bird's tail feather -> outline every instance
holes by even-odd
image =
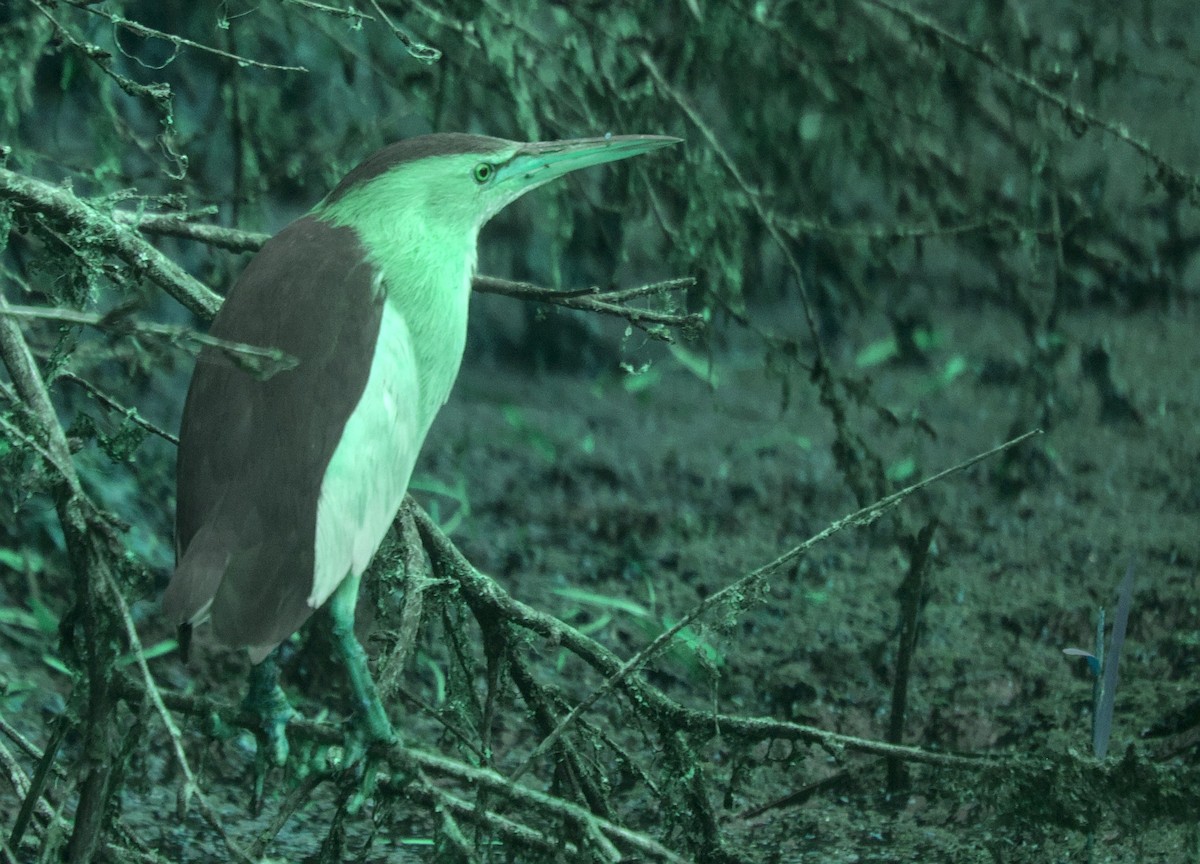
[[[165,615],[177,624],[198,623],[206,616],[220,584],[229,560],[229,546],[218,531],[210,525],[206,525],[195,534],[184,553],[180,558],[162,600],[162,607]]]

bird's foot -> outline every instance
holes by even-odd
[[[365,652],[351,634],[349,639],[340,640],[341,653],[346,666],[356,709],[353,715],[346,745],[345,764],[358,772],[358,787],[347,803],[347,812],[355,814],[374,793],[379,762],[399,740],[384,707],[368,665]]]
[[[360,704],[358,716],[359,722],[363,728],[369,745],[388,747],[398,742],[398,737],[393,728],[372,681],[365,704]]]
[[[279,672],[273,655],[251,669],[248,692],[242,704],[243,708],[256,716],[259,725],[254,734],[258,740],[260,755],[264,756],[276,767],[286,764],[289,752],[289,745],[286,733],[286,725],[295,714],[279,684]]]
[[[382,761],[386,764],[386,752],[400,741],[379,703],[372,705],[362,705],[350,721],[350,728],[345,743],[343,766],[357,777],[357,787],[346,804],[349,815],[355,815],[373,795],[376,787],[378,769]]]
[[[248,692],[242,703],[243,709],[254,715],[257,721],[254,733],[257,742],[252,809],[257,812],[263,799],[266,773],[270,767],[282,767],[287,761],[290,749],[285,727],[295,714],[279,684],[279,672],[273,654],[266,659],[251,668]]]
[[[378,697],[373,681],[369,682],[367,686],[360,689],[359,683],[352,681],[357,705],[357,709],[350,721],[349,733],[346,742],[346,764],[350,765],[356,763],[373,754],[378,755],[398,743],[399,739]]]

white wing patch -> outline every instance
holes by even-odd
[[[419,415],[420,388],[411,335],[403,315],[385,300],[378,338],[366,387],[348,421],[323,478],[317,509],[313,587],[307,602],[314,609],[322,605],[350,573],[361,576],[380,545],[401,504],[425,434]]]

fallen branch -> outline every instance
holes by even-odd
[[[818,544],[847,527],[867,525],[917,491],[927,486],[1006,450],[1038,434],[1042,430],[1032,430],[879,500],[832,523],[826,528],[772,561],[743,576],[720,590],[705,597],[675,623],[627,661],[564,718],[555,731],[544,739],[513,777],[518,779],[529,767],[535,758],[545,752],[582,713],[667,647],[675,635],[714,607],[737,597],[745,596],[767,577],[776,573]]]

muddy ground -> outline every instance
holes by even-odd
[[[911,678],[905,743],[958,752],[1047,758],[1045,788],[1006,788],[1003,776],[915,768],[908,794],[888,800],[881,766],[868,767],[844,785],[746,820],[738,816],[863,760],[838,760],[817,749],[800,761],[787,745],[759,745],[745,756],[756,766],[733,784],[713,783],[726,794],[718,810],[759,861],[1027,861],[1186,862],[1200,860],[1200,800],[1196,800],[1200,639],[1200,530],[1200,382],[1195,309],[1132,313],[1104,310],[1068,316],[1064,352],[1054,368],[1051,425],[1010,463],[999,457],[951,477],[902,505],[900,524],[911,531],[937,518]],[[857,508],[830,455],[831,423],[802,382],[782,409],[779,384],[751,357],[717,356],[715,389],[666,358],[660,381],[633,395],[612,377],[510,375],[498,369],[470,368],[444,417],[428,471],[461,471],[471,491],[472,514],[456,535],[471,559],[523,599],[564,616],[580,607],[552,594],[566,585],[649,603],[674,615]],[[680,700],[730,713],[768,715],[868,738],[884,738],[888,722],[899,617],[898,589],[909,565],[887,521],[837,535],[770,583],[761,597],[733,615],[712,614],[705,635],[723,659],[718,672],[669,664],[655,681]],[[982,307],[937,310],[939,345],[923,365],[885,364],[869,369],[877,401],[903,419],[918,414],[930,428],[894,427],[869,410],[854,415],[858,430],[893,470],[925,477],[1038,424],[1019,380],[1005,375],[1026,362],[1020,329],[1004,312]],[[1136,583],[1115,708],[1110,758],[1152,763],[1179,796],[1155,800],[1142,789],[1064,790],[1068,763],[1091,756],[1091,679],[1083,662],[1063,656],[1064,647],[1092,648],[1098,608],[1114,613],[1117,585],[1131,563]],[[603,636],[627,654],[643,643],[618,617]],[[1087,361],[1099,347],[1111,357],[1111,395]],[[845,343],[862,346],[889,333],[880,319]],[[718,738],[708,753],[715,778],[730,770]],[[956,355],[966,363],[947,384],[942,372]]]
[[[646,680],[682,704],[727,714],[771,717],[876,741],[887,736],[900,620],[898,591],[909,561],[896,535],[936,521],[911,669],[903,743],[935,751],[992,756],[991,764],[965,769],[908,764],[907,784],[889,796],[884,764],[872,754],[775,740],[746,744],[717,730],[697,740],[696,761],[730,853],[752,862],[1192,862],[1200,860],[1200,708],[1200,590],[1200,437],[1200,312],[1183,308],[1137,312],[1103,309],[1066,315],[1064,351],[1052,371],[1052,422],[1041,437],[938,483],[867,528],[848,528],[783,570],[735,608],[717,608],[678,649],[651,663]],[[832,426],[800,369],[793,370],[790,400],[753,351],[728,347],[713,351],[713,382],[634,336],[623,347],[627,364],[651,367],[633,379],[607,361],[569,370],[510,364],[502,347],[474,352],[431,436],[417,474],[417,495],[473,563],[524,602],[573,624],[626,658],[696,603],[858,507],[831,455]],[[1036,405],[1020,375],[1028,360],[1025,340],[1012,317],[984,303],[931,311],[938,339],[921,363],[886,362],[861,369],[841,345],[864,345],[890,334],[886,319],[861,321],[863,331],[830,343],[836,364],[872,379],[875,399],[902,421],[897,427],[874,410],[853,409],[850,422],[890,469],[897,486],[939,471],[1037,425]],[[194,808],[181,818],[162,728],[149,718],[142,742],[155,742],[130,770],[121,820],[173,861],[228,861],[220,840]],[[264,816],[247,817],[254,743],[247,733],[206,745],[201,724],[191,719],[182,734],[210,796],[234,836],[253,838],[297,781],[276,771],[268,775]],[[1098,607],[1113,611],[1118,582],[1132,563],[1136,580],[1107,762],[1092,760],[1092,683],[1083,661],[1063,655],[1063,648],[1092,648]],[[446,620],[435,602],[404,686],[431,706],[402,708],[404,740],[422,749],[465,757],[434,718],[456,697],[445,675]],[[162,687],[236,703],[246,660],[210,645],[202,632],[190,666],[166,656],[152,663]],[[312,647],[290,654],[284,682],[305,717],[341,716],[340,682]],[[274,860],[309,860],[327,834],[336,796],[328,783],[291,819],[268,854]],[[430,815],[401,804],[362,861],[429,860]],[[491,742],[496,767],[511,771],[536,741],[511,685],[502,682]],[[597,682],[546,641],[526,636],[522,647],[541,677],[579,699]],[[652,777],[664,764],[652,738],[624,734],[632,709],[609,696],[590,713]],[[636,779],[613,780],[615,808],[654,837],[661,825],[651,797]],[[53,644],[4,631],[6,660],[29,671]],[[6,701],[6,718],[35,734],[52,707],[49,697]],[[137,607],[146,641],[167,637],[150,598]],[[346,861],[368,834],[370,805],[348,823]],[[383,615],[375,619],[372,651],[385,647],[396,624]],[[1108,353],[1113,393],[1092,370],[1097,347]],[[464,642],[479,657],[480,633],[463,614]],[[61,676],[43,675],[47,693],[66,692]],[[0,797],[6,815],[15,803],[7,786]]]

